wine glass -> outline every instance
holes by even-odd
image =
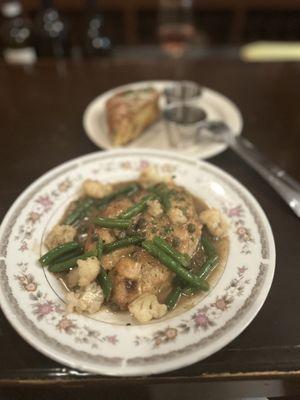
[[[168,104],[165,109],[164,117],[166,126],[166,133],[171,147],[179,147],[183,141],[187,141],[187,137],[192,135],[183,134],[187,131],[194,131],[189,123],[184,127],[185,123],[188,119],[188,102],[192,99],[201,96],[201,88],[194,82],[185,81],[183,65],[181,61],[186,54],[189,48],[197,38],[197,32],[194,24],[193,15],[193,0],[159,0],[158,35],[162,50],[170,57],[174,60],[174,69],[176,81],[170,88],[166,88],[165,93],[165,97]],[[176,104],[176,116],[180,115],[181,120],[181,124],[177,121],[168,121],[168,117],[170,113],[169,107],[173,107],[171,103]]]
[[[161,45],[162,50],[172,57],[177,59],[183,57],[196,35],[196,31],[193,19],[193,0],[160,0],[159,3],[158,30],[158,35]]]
[[[162,50],[175,61],[174,65],[175,79],[177,80],[178,90],[173,91],[178,94],[177,100],[184,103],[185,99],[183,95],[185,92],[183,85],[184,77],[183,63],[179,61],[186,55],[188,49],[193,42],[197,35],[193,19],[193,0],[160,0],[159,3],[158,30],[158,35]],[[176,97],[172,99],[176,101]]]

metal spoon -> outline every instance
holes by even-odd
[[[240,136],[235,136],[226,123],[219,121],[199,121],[197,140],[201,139],[203,137],[207,137],[213,140],[224,142],[259,173],[273,188],[283,199],[290,207],[299,218],[300,216],[300,183],[289,175],[284,170],[270,162],[265,156],[260,153],[250,141]]]
[[[228,145],[260,174],[286,202],[292,209],[299,218],[300,216],[300,184],[283,170],[277,166],[273,164],[262,155],[258,151],[251,142],[244,138],[233,134],[228,126],[223,121],[207,121],[207,114],[202,108],[189,105],[181,105],[175,104],[165,108],[163,114],[164,118],[167,123],[167,130],[170,143],[173,147],[181,148],[183,141],[187,141],[192,137],[194,142],[198,142],[204,137],[217,141],[224,142]]]

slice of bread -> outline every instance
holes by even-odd
[[[107,121],[112,142],[116,146],[118,146],[126,144],[141,134],[145,129],[147,127],[159,118],[159,107],[158,103],[159,97],[159,92],[152,88],[144,88],[146,89],[135,90],[118,93],[109,99],[106,103],[106,111]]]

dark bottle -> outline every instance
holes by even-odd
[[[104,25],[104,20],[103,16],[99,10],[97,6],[96,0],[87,0],[86,7],[86,14],[84,18],[84,25],[83,30],[84,34],[83,47],[83,52],[85,56],[107,56],[111,54],[112,50],[112,42],[110,38],[105,34]]]
[[[17,64],[31,64],[36,61],[36,53],[33,46],[32,33],[32,26],[30,20],[24,15],[22,4],[18,1],[8,1],[1,4],[1,12],[3,19],[0,32],[1,40],[1,46],[3,50],[3,56],[6,62]]]
[[[52,0],[41,0],[41,7],[35,18],[34,25],[34,32],[35,40],[38,56],[43,57],[52,57],[61,58],[67,56],[69,52],[68,37],[68,28],[66,22],[54,5]]]

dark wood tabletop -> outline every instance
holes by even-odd
[[[299,255],[300,221],[268,184],[230,150],[208,160],[233,175],[253,193],[267,214],[274,233],[277,255],[275,278],[269,295],[259,314],[246,330],[228,346],[207,359],[188,367],[169,373],[150,377],[124,378],[110,378],[71,371],[40,354],[19,337],[1,313],[0,316],[0,388],[49,387],[97,388],[101,385],[102,394],[120,387],[127,387],[127,393],[134,394],[139,384],[141,399],[145,390],[166,396],[170,385],[189,399],[186,383],[190,383],[189,389],[194,388],[204,395],[224,398],[224,393],[231,395],[267,395],[300,394],[300,298],[299,294],[300,270]],[[1,138],[0,175],[1,183],[0,212],[3,217],[16,197],[33,181],[51,168],[75,157],[98,150],[85,135],[82,126],[82,113],[89,102],[96,96],[113,87],[134,81],[153,79],[172,79],[175,75],[173,62],[168,60],[119,58],[112,60],[54,62],[44,61],[28,68],[0,65],[0,104]],[[184,77],[219,91],[233,100],[239,107],[244,119],[243,134],[274,162],[286,170],[294,177],[300,180],[300,108],[300,63],[243,63],[239,60],[214,58],[205,60],[189,60],[183,63]]]

